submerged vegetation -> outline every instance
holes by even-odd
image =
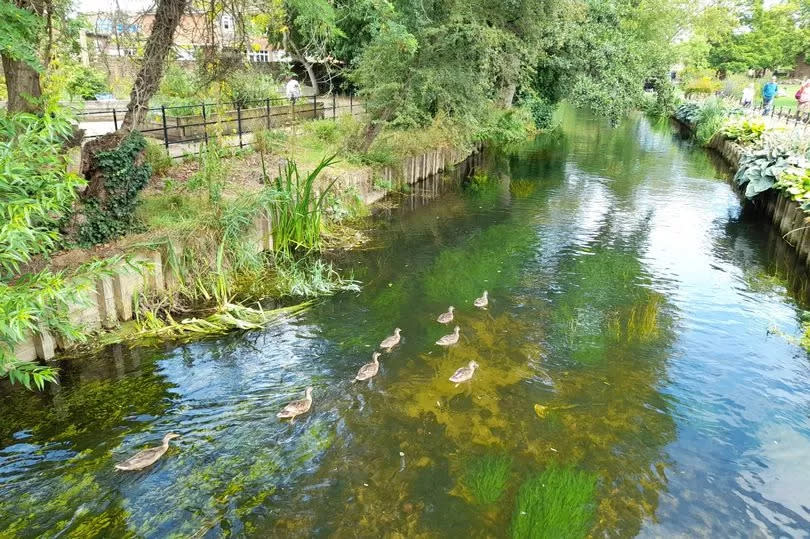
[[[596,506],[595,500],[596,476],[592,474],[569,467],[560,467],[553,465],[540,474],[525,481],[518,491],[511,527],[511,536],[516,539],[530,538],[535,539],[581,539],[587,536],[593,522]]]
[[[511,457],[504,455],[489,455],[469,460],[460,481],[463,486],[478,503],[483,505],[495,503],[500,499],[506,487],[511,471],[512,461]]]

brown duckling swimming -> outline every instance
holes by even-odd
[[[400,328],[395,328],[394,334],[384,339],[380,344],[380,348],[388,352],[400,342],[401,338],[400,334],[401,330]]]
[[[454,374],[449,378],[450,381],[456,383],[456,387],[461,383],[471,380],[474,374],[475,370],[479,365],[474,361],[470,361],[468,366],[462,367],[456,370]]]
[[[373,352],[373,361],[369,363],[365,364],[360,368],[354,381],[363,381],[368,380],[375,376],[378,372],[379,368],[379,361],[378,359],[381,354],[378,352]]]
[[[454,306],[449,306],[448,311],[438,315],[437,322],[444,324],[451,322],[454,318]]]
[[[312,387],[307,387],[306,390],[304,399],[293,401],[286,405],[277,415],[278,418],[283,419],[290,418],[293,424],[295,417],[306,413],[310,410],[312,402]]]
[[[167,433],[163,438],[162,445],[144,450],[125,460],[115,465],[116,469],[124,471],[137,471],[149,467],[162,457],[167,451],[169,447],[169,443],[171,439],[181,436],[175,433]]]
[[[459,340],[460,330],[459,326],[456,326],[453,333],[442,337],[436,341],[436,344],[442,346],[448,346],[456,344]]]

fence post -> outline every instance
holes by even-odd
[[[203,121],[204,137],[204,141],[206,145],[208,144],[207,125],[207,120],[205,104],[203,101],[202,106],[202,117]]]
[[[333,89],[332,98],[333,118],[334,121],[336,118],[336,96]]]
[[[164,145],[168,153],[169,147],[168,134],[166,116],[165,106],[161,104],[162,122],[163,131],[164,139]]]
[[[112,109],[114,124],[114,128],[117,132],[118,128],[118,124],[116,110],[115,108]]]
[[[242,148],[243,146],[242,134],[241,111],[241,104],[237,101],[236,105],[237,117],[237,122],[239,141],[239,147]]]
[[[317,95],[315,94],[313,94],[313,120],[317,119]]]
[[[269,96],[266,100],[266,113],[267,119],[266,123],[267,129],[270,129],[271,125],[270,124],[270,100]]]
[[[350,115],[354,116],[353,115],[353,94],[350,93],[349,98],[350,96]]]

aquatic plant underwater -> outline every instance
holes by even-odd
[[[540,474],[525,481],[519,489],[512,521],[511,534],[513,538],[557,539],[585,537],[589,532],[596,508],[594,498],[596,483],[595,475],[569,467],[560,467],[553,465]]]
[[[467,464],[465,472],[460,481],[463,486],[477,502],[484,505],[494,503],[500,499],[507,485],[512,465],[512,458],[506,455],[488,455],[470,460]]]

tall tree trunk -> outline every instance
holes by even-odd
[[[131,131],[142,121],[148,108],[148,103],[155,93],[161,80],[167,56],[173,43],[174,34],[187,4],[187,0],[159,0],[156,11],[153,25],[144,50],[143,62],[134,82],[126,114],[119,131],[123,133]]]
[[[27,64],[3,54],[2,59],[3,72],[5,76],[8,98],[7,111],[12,112],[37,112],[40,108],[39,99],[41,95],[41,89],[39,72]],[[50,0],[15,0],[14,4],[18,7],[32,12],[41,16],[45,13],[46,9],[50,12]]]
[[[11,58],[2,54],[2,65],[5,76],[8,95],[8,112],[35,112],[39,110],[40,106],[38,99],[41,95],[40,77],[37,71],[25,63]]]

